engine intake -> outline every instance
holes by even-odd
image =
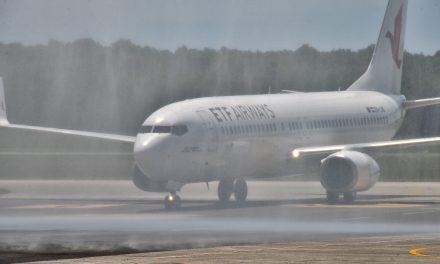
[[[377,181],[380,175],[380,169],[376,161],[366,154],[355,151],[340,151],[329,156],[322,161],[321,170],[321,183],[326,190],[330,192],[336,192],[343,193],[363,191],[370,189]]]

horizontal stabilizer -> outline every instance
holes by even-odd
[[[405,109],[412,109],[416,108],[429,106],[436,105],[440,104],[440,97],[436,98],[432,98],[415,100],[409,100],[405,101],[402,103],[402,107]]]

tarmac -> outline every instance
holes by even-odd
[[[44,261],[48,263],[228,263],[234,262],[263,263],[338,263],[342,261],[380,263],[414,263],[427,261],[440,262],[440,183],[379,183],[369,191],[359,194],[357,202],[350,204],[328,205],[325,200],[325,193],[319,182],[249,181],[249,200],[240,207],[234,203],[223,205],[217,202],[216,193],[217,184],[211,184],[209,191],[204,183],[185,186],[180,195],[183,200],[182,208],[177,211],[166,211],[163,207],[163,194],[145,193],[138,190],[129,181],[0,181],[0,263],[13,263],[31,261]]]

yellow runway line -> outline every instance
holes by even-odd
[[[420,257],[424,257],[431,258],[440,259],[440,255],[423,254],[422,252],[424,252],[430,249],[432,249],[432,247],[430,248],[419,248],[410,250],[409,253],[416,256]],[[438,247],[435,248],[440,248],[440,246]]]

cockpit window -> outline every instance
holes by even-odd
[[[153,129],[152,133],[171,133],[171,126],[154,126]]]
[[[179,136],[183,135],[188,132],[188,129],[186,125],[174,125],[176,126],[172,126],[171,133],[175,135]]]
[[[151,133],[153,127],[151,126],[142,126],[139,131],[138,133],[140,134]]]
[[[140,134],[153,133],[171,133],[174,135],[181,136],[187,133],[188,129],[186,125],[177,125],[173,126],[142,126],[139,131],[138,133]]]

